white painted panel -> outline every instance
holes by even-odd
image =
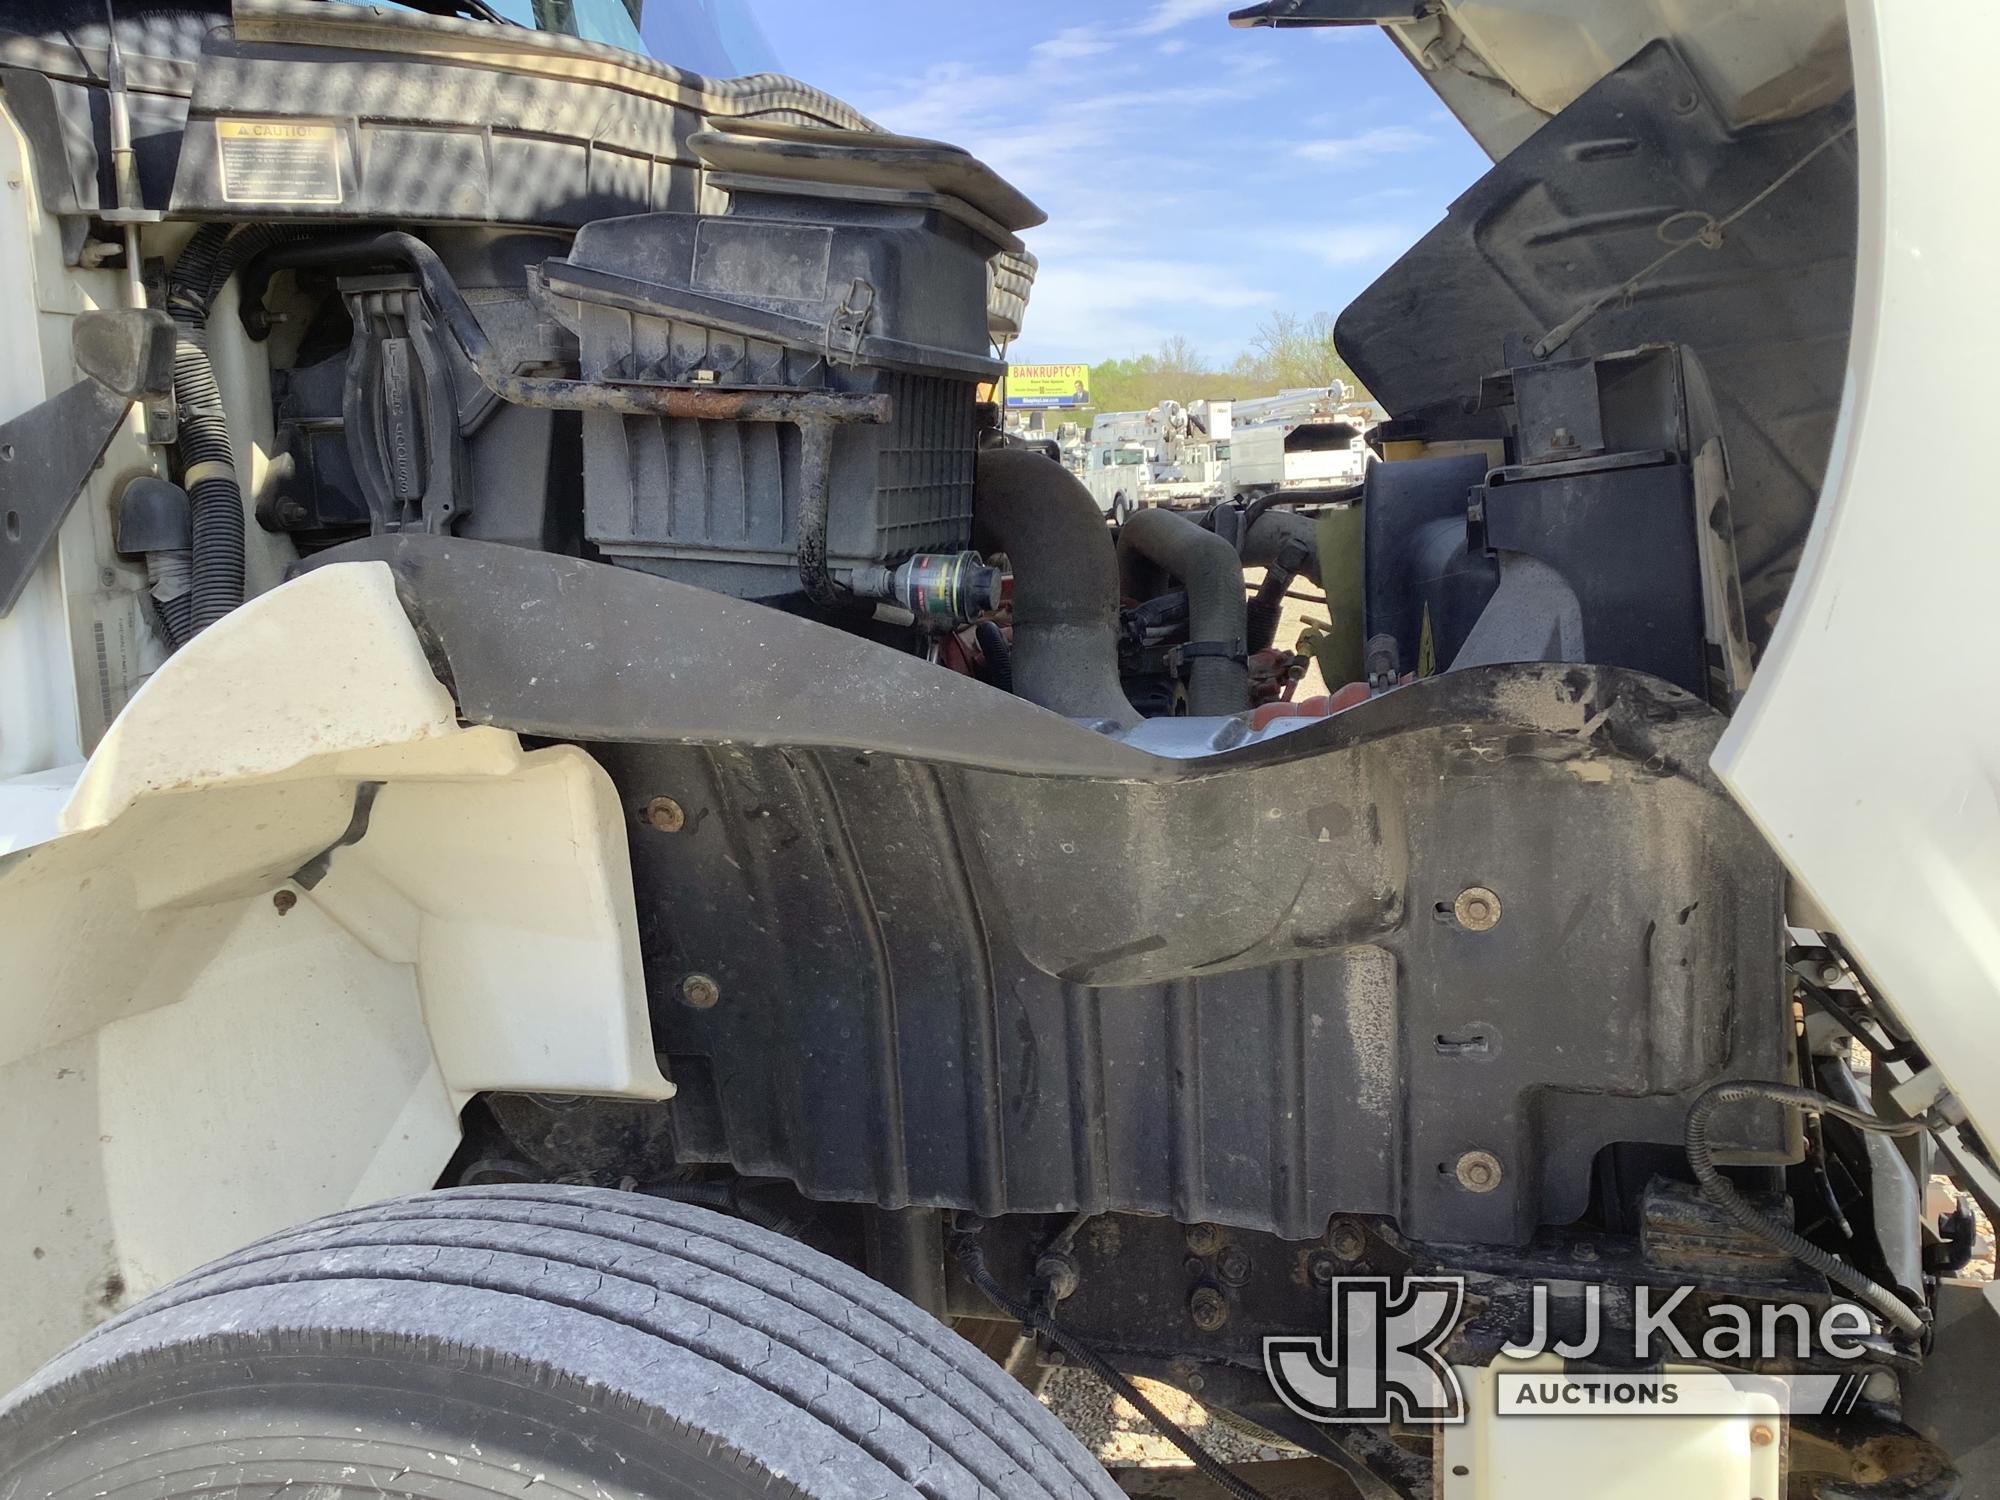
[[[1979,123],[1993,86],[1986,60],[2000,39],[2000,9],[1982,0],[1946,0],[1922,7],[1856,0],[1851,9],[1856,62],[1862,197],[1857,299],[1849,378],[1826,483],[1798,577],[1754,685],[1716,752],[1715,766],[1940,1066],[1992,1140],[2000,1123],[2000,694],[1993,689],[1994,569],[2000,554],[2000,487],[1988,364],[2000,340],[2000,202],[1986,185],[2000,179],[2000,138]]]

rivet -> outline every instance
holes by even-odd
[[[647,824],[657,831],[668,833],[680,832],[685,825],[685,813],[679,803],[669,797],[657,796],[648,801],[644,810],[644,818]]]
[[[694,1009],[705,1010],[714,1007],[719,1001],[720,993],[718,983],[707,974],[695,973],[687,976],[682,983],[681,990],[683,1001]]]

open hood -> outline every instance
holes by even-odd
[[[1440,98],[1493,159],[1499,159],[1651,42],[1671,42],[1722,118],[1733,128],[1783,120],[1824,107],[1850,89],[1845,13],[1841,0],[1761,0],[1755,5],[1714,5],[1692,0],[1357,0],[1268,0],[1231,14],[1237,26],[1330,26],[1380,24],[1417,66]]]

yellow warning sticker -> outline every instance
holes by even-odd
[[[340,133],[335,125],[270,119],[220,119],[215,122],[223,201],[233,203],[282,204],[338,204],[343,200]]]

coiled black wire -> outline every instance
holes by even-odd
[[[1806,1088],[1761,1081],[1725,1081],[1702,1092],[1688,1112],[1684,1133],[1685,1149],[1702,1194],[1748,1232],[1787,1253],[1849,1291],[1878,1312],[1887,1323],[1912,1338],[1922,1338],[1927,1330],[1926,1320],[1898,1296],[1845,1261],[1809,1241],[1787,1225],[1776,1222],[1742,1198],[1716,1168],[1707,1136],[1711,1115],[1723,1104],[1748,1100],[1771,1101],[1810,1113],[1834,1117],[1858,1128],[1893,1135],[1914,1135],[1930,1128],[1922,1120],[1894,1122],[1836,1102]]]
[[[1269,1500],[1268,1496],[1202,1449],[1187,1432],[1171,1420],[1124,1375],[1088,1345],[1058,1325],[1042,1306],[1021,1303],[1008,1296],[986,1270],[981,1250],[970,1234],[955,1237],[954,1254],[968,1280],[998,1307],[1032,1331],[1043,1336],[1089,1370],[1138,1411],[1156,1430],[1187,1457],[1196,1469],[1238,1500]]]

